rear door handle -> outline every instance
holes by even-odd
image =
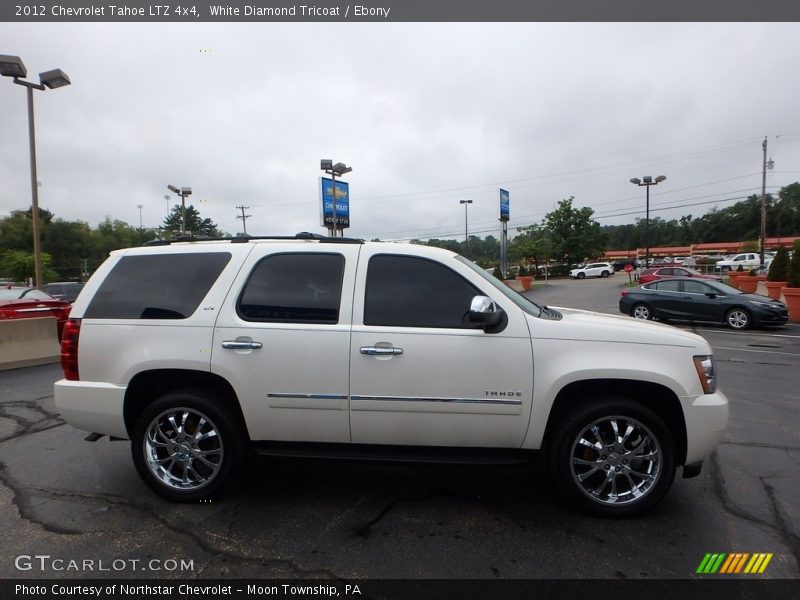
[[[229,341],[223,341],[221,344],[222,348],[226,349],[243,350],[250,350],[261,349],[263,345],[261,342],[253,341],[240,341],[233,340]]]
[[[360,353],[365,355],[372,356],[401,355],[403,354],[403,348],[387,347],[364,346],[360,348]]]

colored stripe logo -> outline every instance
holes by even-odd
[[[762,574],[773,557],[773,553],[706,553],[695,573],[704,574]]]

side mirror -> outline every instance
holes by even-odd
[[[469,315],[470,322],[481,325],[485,331],[498,326],[502,322],[504,313],[490,298],[486,296],[479,295],[472,298]]]

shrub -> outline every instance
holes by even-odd
[[[767,280],[772,282],[775,281],[787,281],[787,276],[789,264],[789,255],[787,249],[784,247],[780,247],[771,263],[769,268]]]
[[[793,256],[789,264],[787,275],[788,287],[796,288],[800,288],[800,240],[794,241],[793,252]]]
[[[496,266],[493,272],[493,276],[500,280],[504,279],[503,278],[501,270],[499,266]]]
[[[520,264],[519,269],[517,275],[519,277],[523,276],[527,276],[529,274],[527,270],[523,264]]]

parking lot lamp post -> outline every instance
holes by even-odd
[[[473,203],[473,200],[460,200],[459,203],[464,205],[465,209],[465,255],[468,254],[468,205]]]
[[[332,222],[332,226],[330,229],[332,233],[332,237],[338,237],[338,219],[336,203],[335,178],[337,175],[341,176],[352,171],[352,168],[347,166],[341,162],[334,164],[331,159],[321,159],[320,164],[321,169],[327,174],[331,175]],[[345,234],[342,229],[342,236]]]
[[[40,84],[21,80],[27,76],[27,70],[19,56],[0,55],[0,75],[13,78],[14,83],[27,88],[27,99],[31,176],[32,204],[32,221],[33,235],[35,287],[40,289],[42,282],[42,266],[40,242],[40,229],[38,195],[35,143],[34,108],[33,103],[33,89],[43,91],[47,88],[53,89],[71,84],[69,77],[59,69],[44,72],[39,74]]]
[[[646,186],[646,213],[645,236],[646,255],[645,256],[645,268],[649,267],[649,248],[650,244],[649,229],[649,190],[650,186],[658,184],[667,178],[663,175],[659,175],[654,179],[650,176],[645,176],[641,179],[635,178],[630,179],[630,182],[638,186]]]
[[[185,201],[186,197],[192,194],[191,187],[183,187],[179,189],[176,186],[168,185],[167,188],[174,193],[181,197],[181,235],[186,235],[186,210]]]

